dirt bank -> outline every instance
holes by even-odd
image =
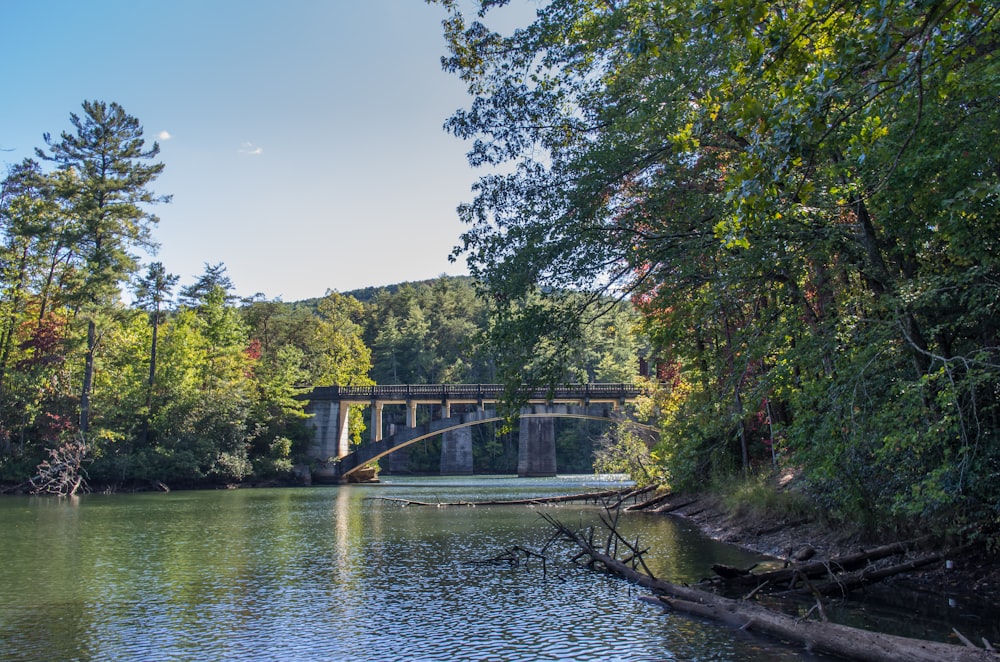
[[[805,518],[791,520],[761,516],[734,515],[728,512],[717,497],[696,495],[679,495],[670,500],[679,503],[692,502],[671,512],[669,516],[681,517],[697,525],[712,538],[781,559],[786,558],[790,550],[797,550],[807,546],[816,550],[815,559],[821,559],[842,556],[896,541],[886,536],[866,535],[857,530],[839,529]],[[952,562],[949,568],[942,562],[892,579],[892,584],[914,590],[969,599],[1000,612],[1000,558],[995,554],[988,554],[985,545],[965,549],[948,557]],[[936,551],[946,551],[935,547],[934,541],[929,540],[921,546],[916,546],[908,556],[914,557]]]

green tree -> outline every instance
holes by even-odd
[[[0,282],[4,286],[0,295],[0,373],[0,396],[4,396],[4,385],[6,373],[17,338],[18,327],[27,319],[29,303],[32,295],[31,289],[32,268],[38,258],[38,243],[44,241],[48,234],[50,218],[56,212],[39,189],[43,176],[37,163],[27,160],[11,168],[0,189],[0,218],[3,242],[0,264],[3,270]]]
[[[80,397],[80,431],[87,433],[90,417],[90,399],[99,339],[99,312],[110,307],[120,294],[120,284],[137,268],[136,258],[128,251],[137,246],[153,246],[149,228],[158,220],[145,208],[155,203],[170,201],[168,196],[156,196],[149,187],[163,170],[163,163],[145,163],[159,154],[158,144],[146,149],[142,126],[118,104],[95,101],[84,101],[82,117],[74,113],[69,116],[75,132],[63,132],[57,142],[47,133],[44,138],[49,150],[36,149],[38,156],[75,175],[73,185],[62,193],[62,201],[75,225],[77,234],[76,253],[82,273],[79,291],[75,295],[75,302],[86,320],[87,332],[84,369]]]
[[[227,267],[222,262],[213,265],[206,263],[203,274],[192,284],[181,288],[179,295],[179,303],[192,307],[196,307],[202,303],[216,287],[222,288],[227,302],[233,302],[236,298],[232,293],[234,288],[233,283],[226,273]]]
[[[135,304],[149,313],[149,321],[152,332],[149,355],[149,366],[144,421],[141,441],[145,443],[148,437],[149,425],[155,381],[158,337],[159,328],[162,321],[162,308],[170,299],[172,289],[180,277],[168,273],[161,262],[153,262],[148,266],[146,274],[138,279],[135,284]]]
[[[144,455],[142,463],[148,477],[191,484],[207,481],[240,481],[252,474],[252,447],[261,433],[253,414],[258,404],[259,392],[254,373],[258,360],[251,349],[249,334],[238,309],[226,303],[226,293],[221,285],[215,285],[197,308],[181,307],[165,324],[161,336],[156,391],[164,400],[152,408],[151,437],[156,442]]]
[[[689,417],[672,418],[676,441],[691,420],[703,431],[662,449],[685,457],[691,472],[770,461],[773,443],[806,467],[811,489],[833,509],[867,509],[876,517],[931,515],[942,525],[971,512],[987,517],[1000,453],[994,441],[1000,420],[993,392],[1000,381],[995,284],[998,266],[991,238],[971,247],[972,238],[996,236],[998,187],[997,18],[1000,9],[975,3],[671,2],[553,0],[540,9],[532,24],[503,36],[484,25],[497,2],[478,2],[478,18],[468,21],[461,2],[441,0],[449,49],[444,68],[463,78],[475,100],[446,124],[455,136],[474,140],[469,162],[495,168],[476,185],[476,197],[459,210],[468,227],[454,256],[465,256],[494,308],[491,332],[506,379],[533,372],[551,381],[565,373],[567,353],[607,299],[632,297],[664,363],[680,370]],[[893,481],[871,480],[879,471],[892,473]]]
[[[0,323],[0,456],[28,458],[34,456],[39,443],[55,442],[55,430],[66,430],[69,376],[65,371],[66,362],[73,350],[66,313],[52,304],[59,299],[60,291],[74,286],[76,269],[72,262],[75,234],[58,201],[58,193],[75,180],[72,173],[44,173],[37,162],[26,160],[11,168],[0,189]]]
[[[385,289],[377,291],[366,309],[365,340],[372,349],[374,358],[372,376],[378,383],[479,383],[493,381],[492,363],[482,344],[480,336],[486,325],[486,307],[470,279],[441,277],[432,281],[404,284],[393,290]]]
[[[304,400],[297,397],[315,386],[336,385],[367,385],[373,383],[368,375],[371,368],[371,352],[362,339],[363,307],[355,298],[334,292],[329,292],[312,307],[255,299],[246,304],[241,311],[250,335],[251,351],[259,356],[254,372],[259,390],[256,419],[262,430],[254,448],[272,467],[284,466],[291,455],[302,452],[310,437],[305,425]],[[352,411],[351,427],[357,442],[365,425],[358,411]]]

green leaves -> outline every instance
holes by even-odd
[[[754,462],[762,432],[754,427],[760,402],[767,397],[790,444],[788,461],[808,464],[814,490],[846,512],[865,510],[865,517],[925,510],[940,518],[968,504],[976,464],[996,433],[991,396],[1000,380],[1000,331],[996,309],[999,112],[996,50],[998,9],[967,3],[843,3],[827,1],[684,3],[551,0],[531,25],[502,37],[481,26],[447,33],[452,48],[476,66],[451,61],[475,97],[469,111],[458,111],[448,126],[457,136],[474,140],[471,162],[502,166],[483,177],[461,215],[469,226],[458,249],[496,303],[492,338],[508,348],[502,373],[512,378],[538,357],[549,357],[549,379],[558,374],[558,358],[583,337],[578,324],[604,295],[635,300],[660,356],[683,367],[687,381],[686,418],[671,418],[664,452],[689,470]],[[538,293],[577,290],[589,305],[565,306]],[[901,479],[872,488],[872,471],[899,464]],[[943,369],[950,380],[923,380]]]

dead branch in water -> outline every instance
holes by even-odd
[[[392,497],[369,497],[373,499],[393,502],[409,506],[442,507],[471,506],[529,505],[540,505],[581,501],[586,503],[592,501],[597,504],[615,499],[616,505],[620,505],[623,501],[641,494],[642,490],[629,490],[610,490],[549,497],[543,497],[527,499],[444,502],[428,502]]]
[[[543,579],[547,576],[547,557],[544,553],[532,550],[518,545],[506,549],[501,553],[496,556],[486,559],[466,561],[465,565],[507,565],[511,567],[519,567],[523,563],[526,568],[531,558],[541,560]]]
[[[750,574],[729,578],[731,581],[746,585],[753,585],[768,581],[774,584],[785,584],[791,587],[792,583],[801,578],[818,578],[829,577],[836,573],[853,571],[866,567],[869,563],[894,556],[900,556],[910,551],[924,539],[916,539],[884,545],[867,550],[826,560],[820,560],[794,564],[786,568],[762,573]]]
[[[835,576],[831,574],[832,578],[822,584],[812,585],[802,588],[789,590],[788,593],[818,593],[824,595],[845,595],[852,591],[860,589],[890,577],[917,569],[943,560],[944,554],[936,553],[879,569],[869,568],[859,571]]]
[[[49,458],[42,461],[37,468],[37,475],[29,479],[32,494],[47,494],[59,496],[73,496],[79,491],[89,491],[86,480],[87,474],[83,465],[91,460],[87,457],[88,447],[82,438],[78,440],[72,440],[49,450]]]
[[[612,546],[606,544],[603,552],[593,544],[594,534],[593,528],[585,536],[570,529],[547,513],[540,513],[542,517],[554,527],[561,537],[581,550],[573,560],[587,558],[587,566],[608,572],[660,593],[656,600],[666,608],[714,620],[745,630],[754,630],[801,644],[812,650],[826,652],[868,662],[938,662],[943,659],[958,662],[999,662],[1000,658],[995,651],[915,639],[868,631],[828,622],[801,619],[769,609],[748,600],[737,600],[660,580],[637,570],[634,563],[625,563],[608,553]]]

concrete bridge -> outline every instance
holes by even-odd
[[[504,395],[503,385],[430,385],[346,386],[318,387],[310,393],[306,411],[311,414],[315,435],[309,456],[327,466],[316,475],[318,480],[343,481],[368,464],[406,446],[439,434],[443,434],[442,467],[450,462],[452,473],[471,473],[471,426],[502,420],[496,406]],[[584,384],[523,391],[520,395],[525,405],[520,411],[518,470],[519,476],[550,476],[556,474],[554,418],[561,417],[608,420],[622,416],[621,407],[643,393],[638,387],[626,384]],[[370,408],[370,442],[352,451],[350,447],[350,407]],[[385,425],[383,412],[387,405],[406,406],[406,426]],[[417,425],[419,407],[430,408],[428,422]],[[453,406],[467,411],[453,414]]]

